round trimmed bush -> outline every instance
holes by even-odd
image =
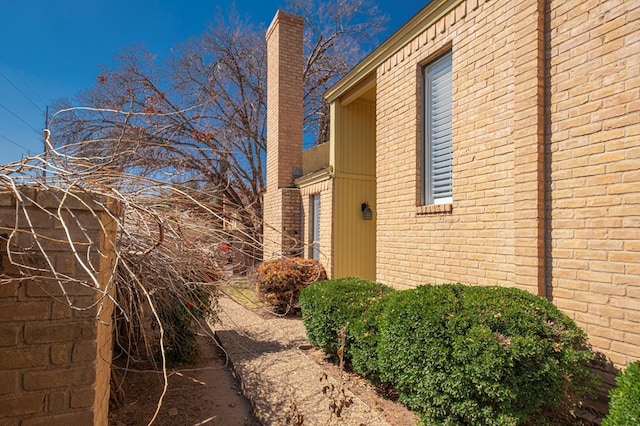
[[[347,327],[346,339],[347,357],[353,342],[353,338],[350,329],[351,325],[365,312],[378,297],[393,290],[388,286],[359,278],[351,277],[349,278],[340,278],[313,284],[303,289],[300,295],[300,300],[303,322],[305,326],[309,342],[323,349],[327,354],[335,356],[340,345],[338,334],[342,328]]]
[[[354,318],[350,326],[349,331],[351,338],[350,346],[347,349],[353,370],[357,373],[365,377],[375,384],[382,384],[384,381],[381,376],[380,367],[380,362],[378,358],[378,347],[380,343],[380,323],[381,317],[384,311],[386,296],[391,293],[387,293],[377,298],[373,302],[358,318]]]
[[[315,260],[300,258],[280,258],[265,261],[256,268],[256,289],[259,296],[271,305],[278,312],[287,314],[296,313],[299,306],[299,295],[303,288],[315,282],[322,281],[327,279],[325,270],[321,263]]]
[[[609,393],[610,399],[608,416],[602,422],[602,426],[633,425],[640,425],[640,360],[629,364],[627,368],[619,373],[616,379],[616,385]]]
[[[522,424],[541,415],[546,408],[559,405],[567,393],[578,392],[580,383],[586,383],[589,374],[582,364],[592,358],[585,333],[569,318],[548,301],[524,291],[513,288],[481,287],[449,284],[434,286],[429,285],[393,293],[385,298],[380,318],[377,356],[381,380],[392,383],[398,391],[402,402],[418,413],[426,424],[458,424],[513,425]]]

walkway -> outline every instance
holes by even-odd
[[[300,349],[308,345],[303,324],[299,318],[282,318],[275,316],[263,317],[247,309],[226,297],[221,297],[219,301],[220,307],[220,321],[215,328],[216,336],[227,352],[233,367],[241,382],[245,395],[252,403],[256,416],[263,425],[330,425],[377,426],[390,425],[379,412],[368,406],[354,394],[347,390],[343,399],[337,398],[338,382],[331,377],[325,377],[323,368]],[[331,408],[332,402],[346,399],[353,401],[342,413],[339,420]]]

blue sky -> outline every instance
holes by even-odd
[[[233,4],[231,0],[0,0],[0,165],[18,160],[24,155],[34,155],[43,151],[42,135],[46,106],[59,98],[72,98],[81,91],[93,85],[102,65],[109,66],[115,56],[123,47],[135,44],[144,44],[152,52],[162,57],[169,54],[172,47],[203,33],[212,22],[219,7],[223,10]],[[387,37],[422,8],[428,1],[377,0],[379,7],[390,19],[383,37]],[[273,17],[277,9],[285,7],[285,0],[235,0],[236,9],[255,24],[266,27]]]

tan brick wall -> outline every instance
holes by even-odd
[[[514,191],[514,285],[542,296],[546,296],[545,281],[545,199],[544,124],[545,112],[544,107],[545,51],[544,40],[545,4],[546,0],[531,0],[516,2],[513,19],[514,45],[514,95],[513,113],[514,173],[513,187]]]
[[[530,0],[525,2],[466,0],[396,52],[377,69],[377,279],[400,289],[426,283],[460,282],[482,285],[516,286],[548,297],[587,331],[594,349],[605,354],[619,368],[640,357],[640,99],[640,0],[571,2]],[[421,67],[449,48],[453,54],[453,204],[445,207],[420,207],[420,155],[422,116]]]
[[[282,249],[281,235],[282,223],[282,216],[281,211],[282,199],[272,192],[280,190],[268,191],[263,195],[263,216],[264,220],[263,229],[263,256],[264,260],[270,259],[278,256]]]
[[[96,308],[77,310],[71,309],[58,282],[43,272],[43,279],[16,280],[0,285],[0,423],[8,425],[107,424],[111,351],[111,315],[113,307],[107,296],[98,322]],[[83,227],[76,227],[70,215],[65,215],[72,239],[77,242],[95,241],[89,252],[88,244],[83,244],[83,255],[90,252],[90,260],[98,272],[97,282],[105,292],[113,267],[113,246],[116,224],[104,211],[97,210],[98,218],[106,225],[103,232],[97,219],[82,203],[69,200],[66,204]],[[58,202],[54,194],[26,190],[22,193],[49,211],[43,211],[30,202],[20,205],[26,207],[37,235],[51,237],[40,240],[45,248],[49,259],[58,272],[85,281],[86,275],[65,243],[66,238],[62,224],[47,213],[55,214]],[[11,266],[6,251],[7,237],[16,224],[15,198],[3,192],[0,196],[0,235],[3,235],[0,270],[4,278],[20,276]],[[42,267],[47,264],[29,235],[25,216],[21,213],[17,223],[20,230],[11,241],[11,247],[29,253],[28,264]],[[61,286],[76,307],[91,307],[101,297],[90,281],[88,286],[68,282]]]
[[[554,303],[577,320],[588,333],[594,346],[620,367],[640,356],[640,0],[567,2],[552,0],[550,12],[550,137],[547,160],[550,164],[547,200],[549,211],[548,283]]]
[[[311,254],[310,249],[312,240],[311,229],[311,219],[309,215],[311,211],[310,202],[310,197],[316,194],[320,194],[320,254],[320,261],[323,265],[329,278],[333,276],[333,263],[332,230],[333,194],[333,179],[326,180],[303,187],[300,190],[302,201],[302,231],[304,247],[303,253],[304,257],[310,258]]]
[[[271,191],[267,191],[264,196],[263,207],[264,211],[263,256],[264,260],[282,256],[298,256],[302,254],[303,236],[301,226],[301,203],[300,190],[297,188],[283,188]]]
[[[408,287],[426,283],[460,282],[488,285],[514,285],[514,196],[513,181],[514,159],[513,129],[514,79],[512,63],[514,59],[513,2],[506,0],[479,2],[469,0],[464,2],[409,43],[379,68],[377,78],[377,222],[377,279],[398,287]],[[421,67],[447,48],[452,48],[454,82],[453,105],[453,204],[451,213],[421,214],[425,209],[419,209],[421,117]]]
[[[263,196],[264,242],[263,258],[268,259],[276,256],[298,254],[301,248],[300,209],[301,202],[298,189],[294,187],[293,179],[302,172],[302,130],[303,108],[302,75],[303,59],[302,50],[304,21],[298,16],[278,11],[266,34],[267,44],[267,88],[267,190]]]
[[[267,45],[267,106],[267,190],[293,186],[294,172],[297,168],[301,174],[302,161],[303,113],[303,88],[302,84],[303,62],[303,36],[304,20],[298,16],[278,11],[266,33]]]

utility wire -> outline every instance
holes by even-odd
[[[46,103],[40,94],[34,90],[34,88],[23,78],[16,71],[7,60],[0,56],[0,58],[4,63],[23,84],[28,87],[32,94],[37,96],[41,103]],[[34,106],[41,112],[44,112],[34,101],[21,90],[5,75],[0,72],[0,75],[12,85],[19,92]]]
[[[13,73],[27,88],[29,88],[33,95],[34,95],[39,99],[42,104],[46,103],[43,98],[27,81],[20,76],[20,75],[11,65],[5,58],[0,56],[0,58],[2,61]]]
[[[21,94],[36,108],[41,112],[44,114],[46,112],[40,107],[28,96],[19,88],[6,76],[0,71],[0,76],[1,76],[6,80]]]
[[[40,131],[34,127],[15,113],[8,108],[2,104],[0,104],[0,107],[4,109],[11,114],[16,118],[25,124],[33,130],[38,133]]]
[[[16,146],[25,150],[26,150],[29,155],[31,154],[31,150],[28,148],[16,142],[1,134],[0,133],[0,138],[1,138]]]

